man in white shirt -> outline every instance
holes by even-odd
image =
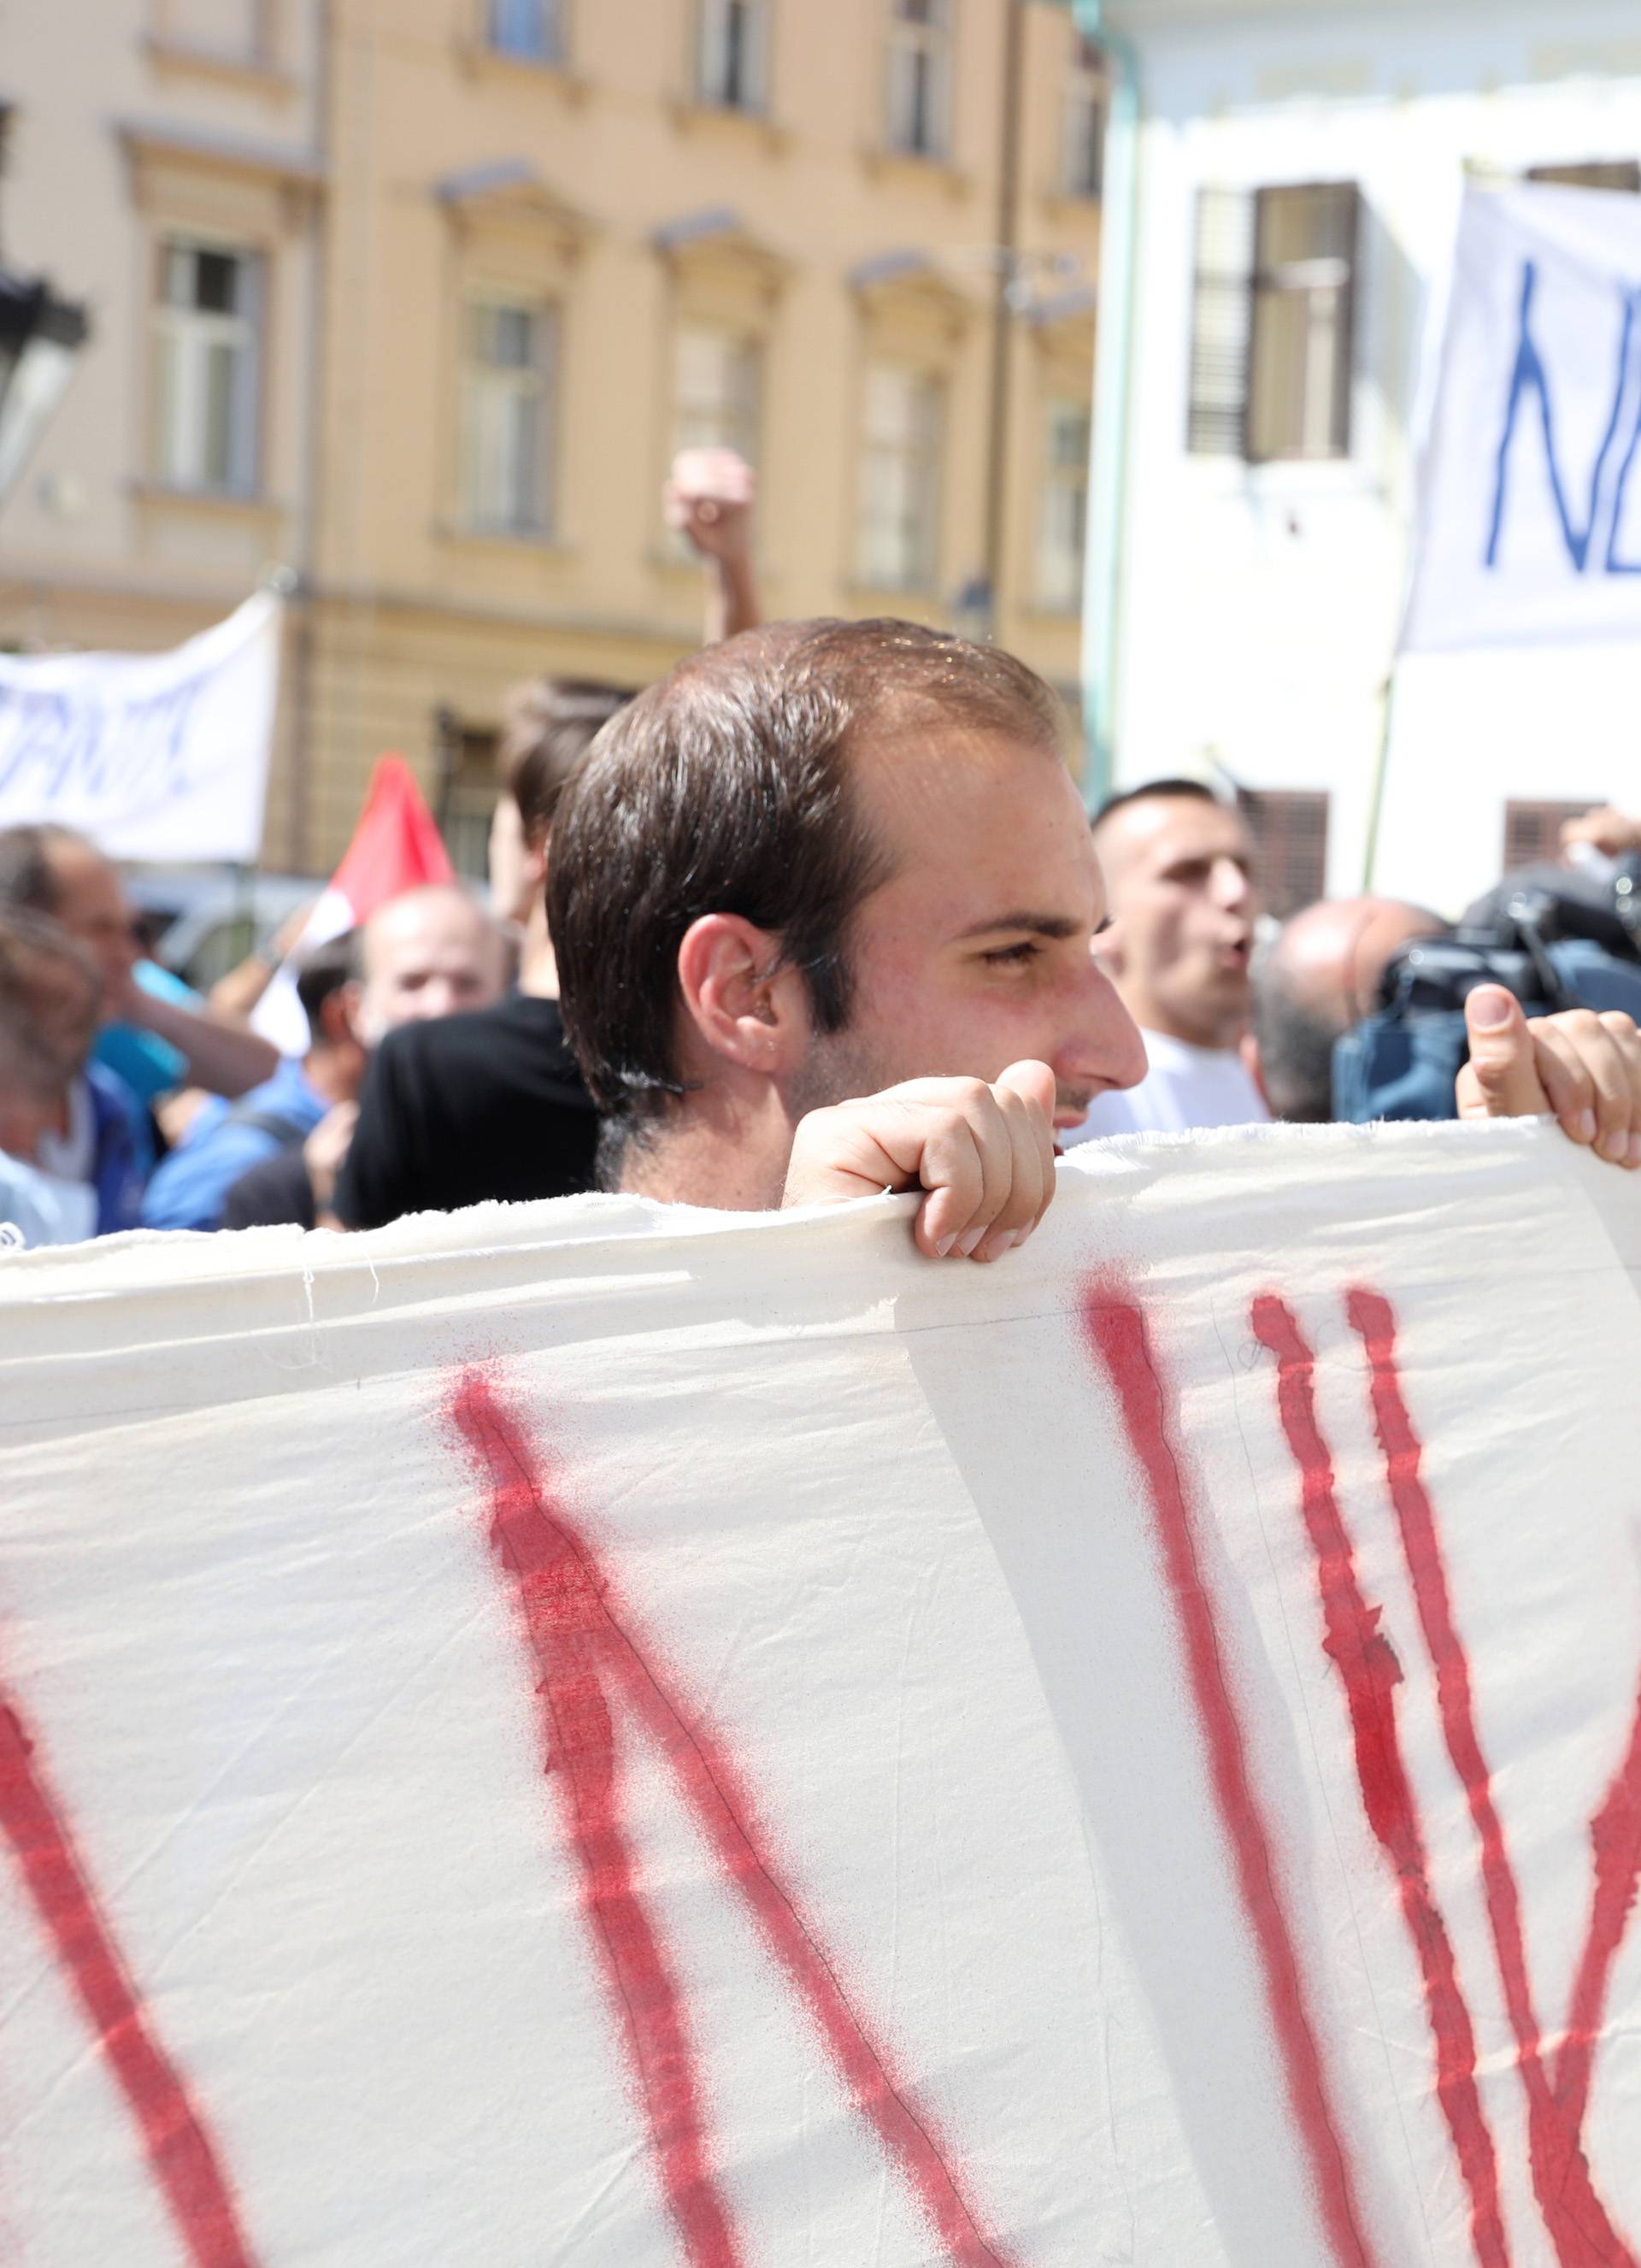
[[[1250,1013],[1249,968],[1259,904],[1251,836],[1240,814],[1196,781],[1164,779],[1111,799],[1094,821],[1093,839],[1107,884],[1109,921],[1095,948],[1141,1033],[1149,1063],[1146,1076],[1132,1088],[1100,1094],[1068,1143],[1122,1132],[1206,1129],[1266,1121],[1270,1113],[1239,1050]]]
[[[99,984],[89,954],[55,924],[29,914],[0,915],[0,1247],[77,1242],[96,1234],[97,1221],[92,1104],[80,1073],[92,1044],[99,1008]]]

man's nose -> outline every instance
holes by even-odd
[[[1091,954],[1082,990],[1077,1034],[1055,1066],[1078,1085],[1096,1079],[1114,1087],[1125,1088],[1137,1085],[1146,1075],[1149,1066],[1144,1043],[1133,1018],[1099,960]]]
[[[1216,862],[1214,875],[1214,894],[1217,902],[1226,910],[1240,912],[1247,909],[1252,895],[1251,878],[1246,868],[1232,858],[1223,858]]]

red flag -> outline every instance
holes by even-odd
[[[306,1019],[295,990],[295,970],[315,946],[358,925],[389,899],[419,886],[457,882],[457,874],[413,772],[401,756],[391,753],[378,758],[354,835],[329,883],[315,904],[291,953],[274,977],[252,1016],[252,1026],[287,1055],[303,1054],[309,1043]]]

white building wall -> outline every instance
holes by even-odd
[[[1466,166],[1517,174],[1530,166],[1641,155],[1641,10],[1635,0],[1577,0],[1549,10],[1534,0],[1427,0],[1422,7],[1255,9],[1122,9],[1144,62],[1137,306],[1116,700],[1118,784],[1218,762],[1247,788],[1325,790],[1330,793],[1329,892],[1361,888],[1371,794],[1404,578],[1412,491],[1415,408],[1430,325],[1439,320]],[[1498,876],[1506,799],[1608,799],[1641,811],[1641,589],[1634,645],[1411,659],[1399,666],[1375,887],[1455,911]],[[1254,466],[1186,453],[1196,190],[1346,180],[1358,182],[1364,207],[1354,361],[1352,453],[1348,462]]]

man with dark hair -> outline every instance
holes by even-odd
[[[311,1042],[304,1057],[283,1060],[275,1076],[234,1103],[207,1102],[195,1116],[183,1141],[162,1162],[150,1184],[143,1209],[145,1226],[210,1230],[224,1226],[228,1193],[253,1168],[276,1160],[289,1148],[300,1156],[300,1145],[334,1109],[357,1097],[366,1054],[353,1024],[358,989],[359,932],[351,932],[314,947],[297,975],[297,994],[308,1018]]]
[[[594,681],[541,678],[519,689],[509,702],[498,755],[503,787],[492,826],[489,857],[494,912],[522,927],[518,990],[488,1007],[415,1025],[387,1035],[373,1057],[361,1097],[357,1126],[335,1187],[335,1215],[349,1228],[376,1227],[411,1211],[453,1209],[489,1198],[517,1199],[572,1194],[589,1186],[597,1123],[563,1034],[544,891],[556,814],[567,781],[597,733],[632,696],[624,689]]]
[[[1144,1067],[1135,1028],[1089,949],[1104,905],[1086,820],[1063,761],[1063,713],[1049,688],[1012,656],[907,622],[818,621],[750,632],[685,662],[607,725],[573,782],[560,813],[548,893],[569,1032],[607,1128],[601,1170],[607,1185],[713,1206],[754,1208],[921,1185],[918,1241],[929,1252],[993,1258],[1030,1233],[1052,1192],[1052,1127],[1078,1123],[1095,1093],[1131,1083]]]
[[[1098,949],[1145,1042],[1147,1076],[1128,1093],[1099,1098],[1073,1141],[1122,1131],[1177,1130],[1245,1123],[1269,1116],[1239,1052],[1249,1014],[1249,966],[1258,905],[1252,839],[1240,814],[1196,780],[1165,777],[1112,797],[1095,817],[1093,836],[1107,882],[1111,923]]]
[[[570,1039],[607,1125],[601,1179],[664,1201],[749,1210],[921,1188],[915,1237],[925,1254],[996,1259],[1030,1233],[1053,1194],[1052,1127],[1080,1123],[1094,1094],[1134,1085],[1144,1069],[1137,1031],[1091,949],[1104,920],[1102,880],[1087,821],[1061,761],[1058,703],[1035,674],[1005,654],[903,622],[818,621],[751,633],[682,664],[606,727],[566,793],[556,825],[548,906]],[[1535,1032],[1518,1023],[1482,1045],[1467,1115],[1524,1115],[1554,1107],[1570,1129],[1578,1117],[1575,1087]],[[1641,1155],[1641,1041],[1630,1116]]]

